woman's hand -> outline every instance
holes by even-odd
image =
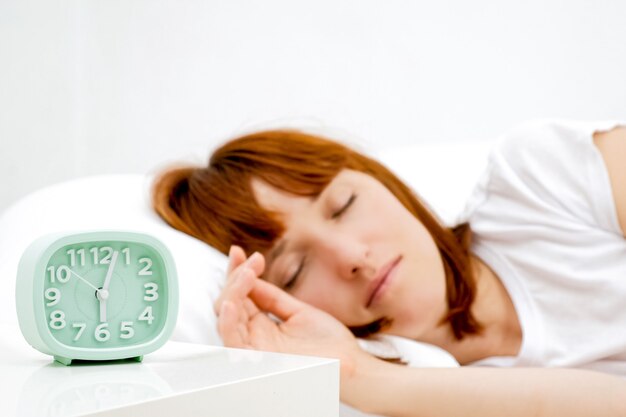
[[[246,295],[250,290],[250,288],[242,287],[241,283],[234,285],[239,280],[237,279],[242,273],[251,274],[255,277],[261,275],[265,267],[264,257],[257,253],[248,258],[241,247],[232,245],[230,249],[229,254],[229,262],[226,274],[226,284],[219,297],[214,303],[214,312],[219,315],[223,300],[228,297],[240,297],[243,295],[242,290]]]
[[[226,346],[288,353],[305,354],[326,357],[333,357],[341,360],[342,373],[352,373],[357,359],[368,355],[360,349],[354,336],[344,325],[328,314],[296,299],[272,284],[257,277],[262,274],[265,264],[263,255],[256,253],[246,260],[245,254],[241,248],[235,247],[231,249],[227,285],[215,304],[218,315],[218,330]],[[281,321],[279,323],[265,313],[270,313]]]

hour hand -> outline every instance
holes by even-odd
[[[103,323],[107,321],[106,316],[106,299],[102,297],[103,292],[98,292],[98,298],[100,305],[100,322]]]

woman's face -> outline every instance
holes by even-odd
[[[420,338],[436,328],[446,312],[445,275],[442,260],[433,240],[425,228],[384,185],[370,175],[347,169],[341,171],[317,198],[296,196],[277,189],[256,178],[252,183],[256,199],[262,207],[279,213],[280,221],[285,225],[285,233],[265,255],[268,264],[264,278],[289,292],[298,298],[331,314],[348,326],[366,325],[385,316],[393,321],[387,332],[411,338]]]

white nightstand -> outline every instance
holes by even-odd
[[[84,415],[105,416],[141,416],[266,417],[337,417],[339,413],[339,361],[313,357],[277,354],[182,343],[169,342],[161,349],[145,357],[143,363],[118,362],[114,364],[65,366],[53,362],[51,357],[41,354],[28,345],[19,332],[18,325],[0,324],[0,393],[1,415],[5,417],[22,416],[45,417]]]

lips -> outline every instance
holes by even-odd
[[[390,274],[395,268],[402,258],[403,257],[399,256],[386,264],[380,269],[375,278],[370,284],[367,291],[367,296],[365,305],[367,309],[370,307],[377,295],[383,288],[388,279]]]

